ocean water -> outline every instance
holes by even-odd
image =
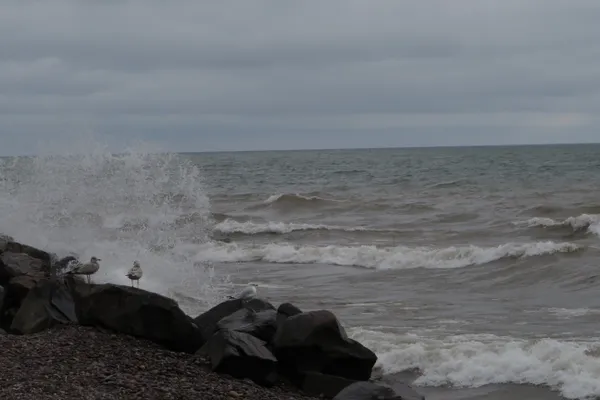
[[[141,286],[173,297],[191,314],[199,313],[252,281],[259,283],[259,293],[276,303],[290,301],[304,309],[329,309],[335,312],[353,337],[373,349],[380,356],[376,367],[386,381],[410,380],[430,399],[585,399],[600,395],[600,145],[348,150],[191,154],[158,153],[141,145],[115,155],[98,146],[86,146],[95,150],[33,157],[2,158],[0,168],[0,231],[60,255],[97,256],[104,260],[95,280],[128,284],[124,274],[134,260],[139,259],[146,272]]]

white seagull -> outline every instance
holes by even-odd
[[[143,274],[140,264],[138,261],[134,261],[133,266],[126,274],[126,275],[131,281],[131,285],[133,288],[133,282],[137,280],[137,285],[139,288],[139,280],[142,278]]]
[[[228,296],[229,299],[236,299],[249,300],[256,297],[257,295],[257,290],[258,284],[254,283],[250,283],[248,287],[241,291],[236,297]]]
[[[88,284],[92,283],[91,282],[91,276],[99,270],[99,264],[98,262],[102,260],[95,257],[91,257],[90,262],[83,264],[78,264],[74,265],[72,269],[68,272],[71,274],[80,275],[85,275],[87,279]]]

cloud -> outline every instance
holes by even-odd
[[[34,140],[70,131],[87,130],[123,139],[151,138],[174,150],[272,148],[421,145],[517,142],[596,141],[600,100],[600,52],[596,50],[599,33],[600,4],[594,1],[565,2],[561,0],[478,0],[413,2],[340,0],[324,2],[233,1],[211,2],[176,1],[167,3],[154,0],[89,2],[57,0],[52,2],[14,1],[4,2],[0,19],[0,135],[5,153],[24,152]]]

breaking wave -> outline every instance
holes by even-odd
[[[443,338],[429,338],[416,335],[399,335],[358,328],[350,331],[350,336],[374,350],[378,356],[377,366],[387,374],[418,370],[420,375],[414,384],[424,386],[480,387],[485,385],[509,383],[520,384],[543,385],[560,392],[561,395],[569,399],[595,398],[600,395],[600,359],[596,356],[600,348],[600,343],[597,339],[588,341],[564,341],[547,338],[526,340],[489,334],[483,335],[460,335]]]
[[[30,157],[3,158],[0,162],[0,232],[13,236],[17,240],[62,255],[74,254],[84,259],[96,256],[102,259],[101,268],[96,277],[97,282],[127,283],[124,273],[135,259],[140,261],[144,269],[144,288],[168,295],[174,290],[182,291],[211,303],[217,301],[220,295],[213,291],[214,272],[195,267],[193,257],[195,253],[188,250],[191,237],[197,242],[207,241],[210,230],[210,205],[199,170],[186,158],[177,154],[163,153],[141,143],[119,154],[110,153],[96,138],[83,137],[63,144],[57,153]]]
[[[198,261],[227,262],[255,262],[313,264],[327,264],[345,266],[353,266],[374,269],[450,268],[458,268],[485,264],[507,258],[522,258],[581,251],[582,247],[572,243],[559,243],[548,241],[522,244],[509,243],[494,247],[486,247],[470,246],[438,248],[424,247],[377,247],[372,245],[352,246],[331,245],[327,246],[280,244],[260,244],[218,243],[212,242],[201,245],[197,257]]]
[[[264,234],[285,234],[300,231],[313,231],[317,230],[332,231],[359,232],[382,232],[380,230],[364,227],[350,227],[330,225],[297,223],[275,222],[256,223],[251,221],[241,222],[231,219],[227,219],[215,225],[214,230],[221,233],[228,234],[236,233],[249,235]]]
[[[537,217],[524,221],[518,222],[515,224],[530,227],[557,228],[569,228],[575,231],[586,231],[600,236],[600,214],[582,214],[576,217],[569,217],[563,220],[557,220],[550,218]]]

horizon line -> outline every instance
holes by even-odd
[[[533,147],[556,146],[567,146],[590,145],[600,145],[600,142],[560,142],[556,143],[536,143],[514,144],[488,144],[466,145],[418,145],[379,147],[346,147],[336,148],[332,147],[314,148],[284,149],[264,149],[242,150],[216,150],[194,151],[173,151],[178,154],[203,154],[226,153],[238,153],[261,152],[291,152],[314,151],[328,151],[337,150],[341,151],[354,150],[383,150],[406,149],[430,149],[453,148],[471,148],[494,147]],[[164,153],[170,153],[168,151]]]

